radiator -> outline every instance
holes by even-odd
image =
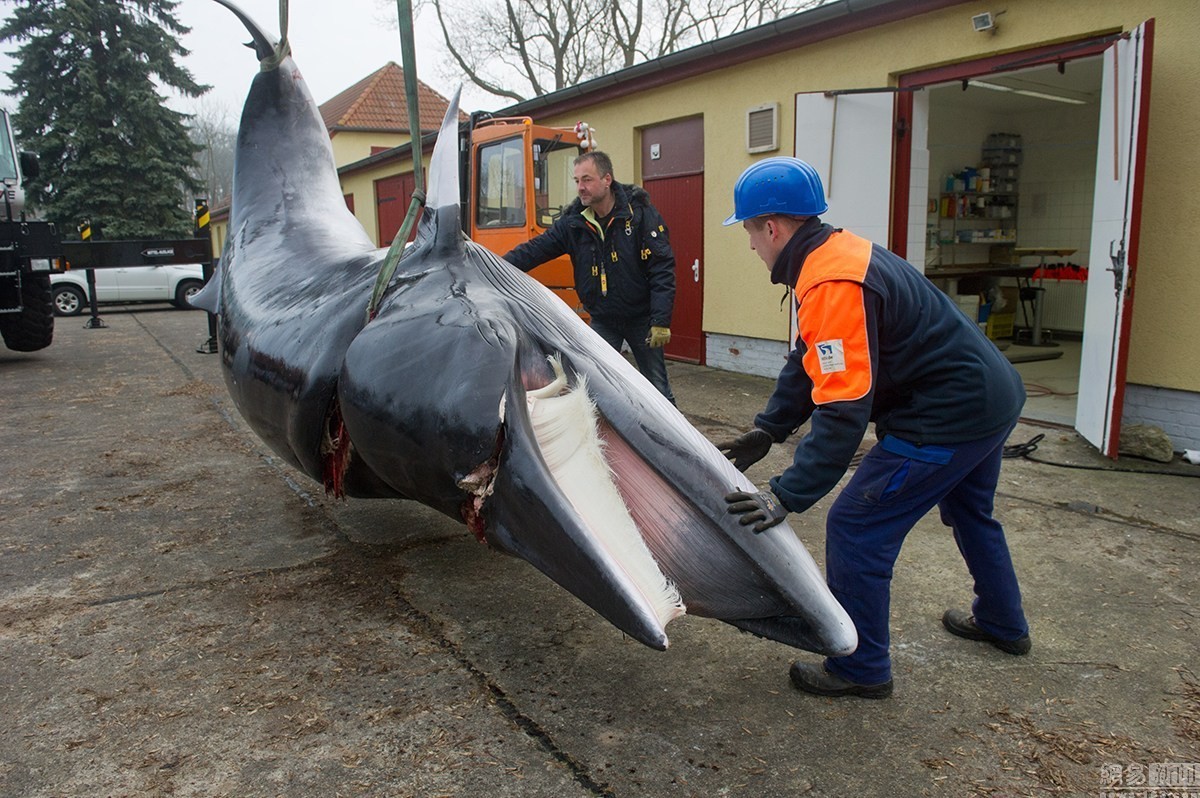
[[[1087,282],[1048,280],[1042,281],[1041,286],[1045,289],[1042,322],[1044,329],[1083,333],[1087,286]],[[1032,285],[1038,285],[1036,279]]]

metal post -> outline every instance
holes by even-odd
[[[97,305],[95,272],[94,269],[89,268],[85,270],[91,316],[85,324],[85,329],[104,328],[108,326],[99,318]]]
[[[105,328],[107,325],[99,318],[96,295],[95,271],[89,268],[85,270],[87,289],[90,312],[90,317],[85,324],[85,329]],[[85,242],[90,242],[93,235],[90,220],[85,220],[77,226],[81,239]]]
[[[202,273],[206,286],[212,278],[215,270],[211,250],[210,214],[206,198],[196,198],[195,203],[195,213],[196,227],[194,235],[198,238],[207,238],[209,245],[209,256],[202,266]],[[218,352],[217,331],[217,323],[216,314],[206,312],[209,338],[196,348],[196,352],[203,354],[213,354]]]
[[[1030,288],[1033,293],[1032,304],[1033,302],[1033,322],[1031,336],[1031,344],[1034,346],[1042,346],[1042,336],[1043,304],[1045,289],[1040,286]]]

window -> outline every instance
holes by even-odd
[[[560,135],[551,140],[538,138],[533,144],[534,165],[534,182],[536,213],[535,218],[538,226],[550,227],[577,195],[574,185],[574,159],[582,153],[576,142],[563,142]]]
[[[18,177],[17,166],[14,158],[11,133],[9,127],[9,120],[6,112],[0,116],[0,179],[14,180]]]
[[[479,151],[477,210],[476,225],[481,228],[520,226],[525,224],[525,194],[522,141],[519,136],[482,147]]]

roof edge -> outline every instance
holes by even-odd
[[[506,116],[550,115],[568,111],[583,105],[606,101],[810,44],[969,2],[969,0],[838,0],[782,19],[679,51],[500,109],[494,114]]]
[[[569,111],[577,107],[611,100],[690,77],[721,69],[813,43],[965,3],[971,0],[837,0],[757,27],[648,61],[492,112],[492,116],[545,116]],[[410,142],[340,167],[337,174],[344,176],[371,169],[389,161],[412,157]],[[430,150],[437,135],[422,136],[422,151]]]

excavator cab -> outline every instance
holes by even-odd
[[[574,159],[586,151],[574,130],[536,125],[527,116],[483,120],[471,132],[470,200],[470,238],[501,256],[514,247],[546,231],[577,196],[573,180]],[[586,315],[575,291],[571,261],[564,256],[533,269],[530,273],[582,316]]]

